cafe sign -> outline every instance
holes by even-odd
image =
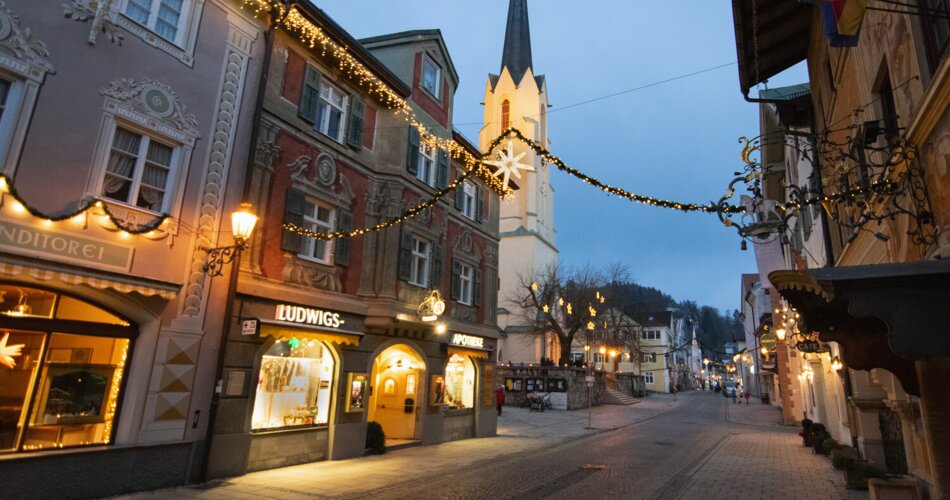
[[[808,353],[816,353],[821,352],[825,350],[820,342],[816,340],[805,340],[797,343],[795,348],[801,352]]]
[[[485,339],[482,337],[474,336],[458,333],[454,333],[449,340],[449,344],[453,346],[486,350],[490,350],[485,347]]]
[[[32,257],[41,256],[56,260],[116,271],[127,271],[132,267],[133,247],[117,245],[107,241],[69,233],[55,231],[24,224],[0,217],[0,249],[14,253]]]
[[[284,304],[277,304],[275,314],[275,319],[279,321],[309,325],[328,328],[339,328],[346,322],[341,318],[340,313],[320,309]]]

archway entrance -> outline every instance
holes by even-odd
[[[418,424],[419,418],[423,405],[425,366],[422,359],[416,352],[406,345],[395,345],[386,349],[378,355],[373,364],[371,379],[374,383],[369,408],[368,418],[381,424],[387,440],[413,440],[421,437],[421,428]]]

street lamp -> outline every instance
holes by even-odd
[[[222,275],[223,266],[230,263],[247,247],[248,241],[252,234],[259,217],[254,213],[251,203],[241,203],[239,210],[232,213],[232,232],[234,245],[201,249],[208,253],[208,261],[203,267],[203,271],[209,276],[213,277]]]

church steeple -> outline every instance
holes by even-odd
[[[531,47],[527,4],[527,0],[510,0],[501,68],[507,67],[516,85],[520,84],[523,77],[528,68],[532,67]]]

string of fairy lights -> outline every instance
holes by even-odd
[[[485,162],[504,140],[515,138],[530,149],[544,162],[606,193],[638,203],[685,212],[717,213],[727,227],[734,224],[730,217],[748,212],[747,207],[727,202],[734,193],[732,185],[719,203],[686,203],[637,194],[602,181],[571,166],[514,127],[505,130],[489,143],[486,154],[476,155],[453,139],[438,137],[420,121],[411,105],[350,53],[346,47],[336,42],[322,29],[311,21],[294,6],[288,7],[276,0],[244,0],[243,7],[257,16],[268,12],[276,23],[311,48],[320,48],[321,56],[334,58],[342,74],[392,111],[399,118],[418,131],[421,143],[444,151],[465,166],[463,173],[447,186],[393,218],[366,227],[322,233],[290,223],[284,223],[284,229],[303,236],[324,240],[348,238],[381,231],[400,224],[423,213],[456,189],[468,178],[475,176],[503,198],[513,196],[513,191],[499,178],[502,170],[493,171]],[[32,206],[18,194],[10,178],[0,174],[0,193],[12,197],[15,211],[21,209],[49,224],[70,219],[84,221],[90,213],[103,216],[124,235],[146,235],[161,228],[170,217],[162,213],[146,224],[133,224],[117,218],[103,201],[94,199],[81,203],[75,211],[57,215],[49,215]],[[809,205],[823,204],[827,211],[829,204],[851,201],[868,194],[892,194],[897,188],[896,181],[884,180],[859,188],[832,194],[794,199],[774,205],[777,210],[790,213]],[[747,161],[748,148],[743,148],[743,161]]]
[[[0,192],[5,196],[12,198],[13,210],[18,211],[24,210],[32,216],[40,219],[47,224],[69,220],[73,220],[84,223],[90,212],[98,216],[104,216],[117,229],[129,235],[136,235],[147,234],[160,228],[169,218],[169,214],[160,214],[147,224],[131,224],[116,217],[106,204],[99,200],[92,199],[80,204],[78,208],[73,211],[57,215],[51,215],[44,213],[27,202],[17,191],[10,178],[0,173]]]

